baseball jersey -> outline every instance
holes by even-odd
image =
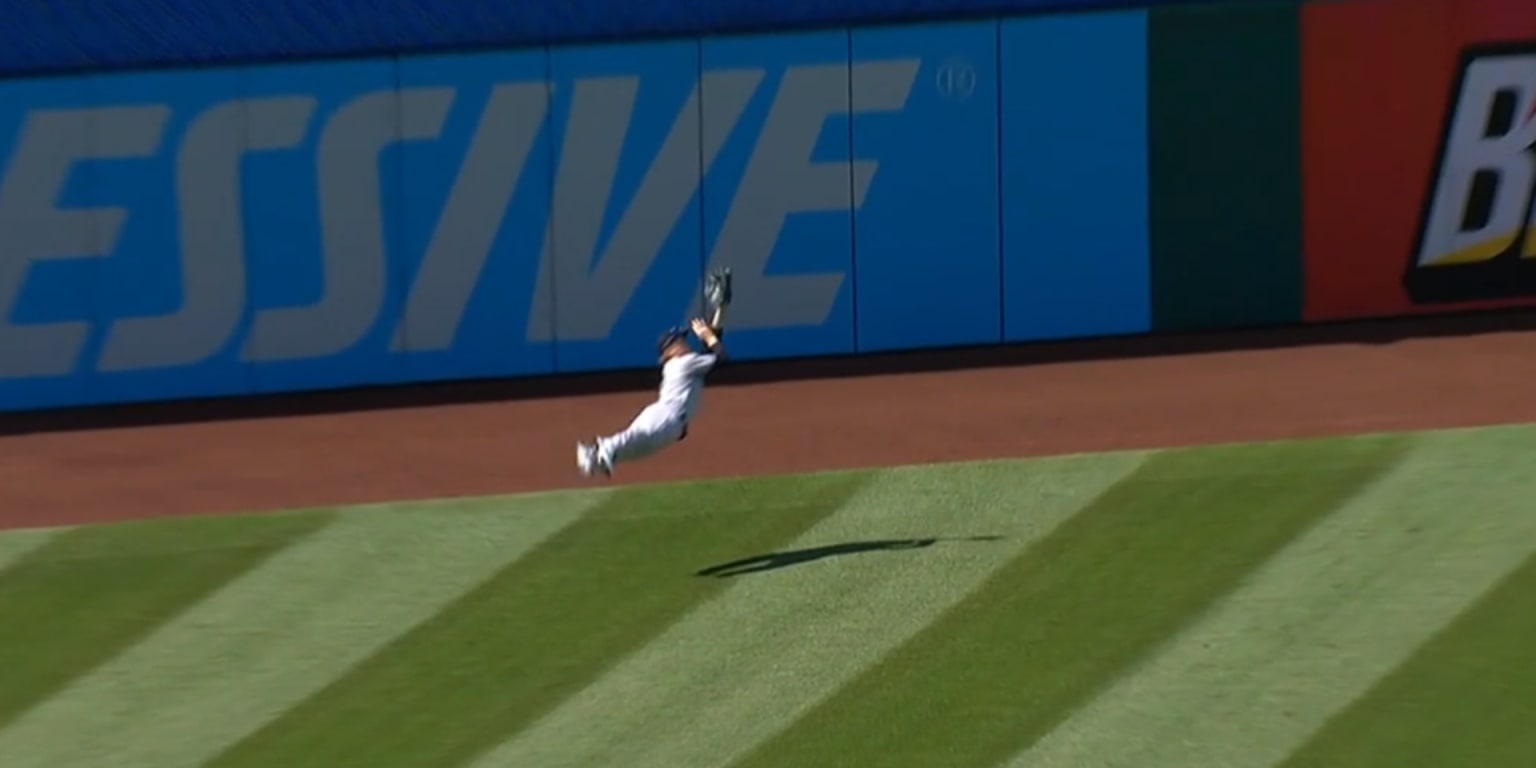
[[[718,359],[716,354],[690,352],[668,360],[662,367],[662,379],[659,392],[658,403],[680,417],[685,424],[691,421],[699,406],[705,377],[714,367]]]

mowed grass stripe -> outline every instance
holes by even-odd
[[[1416,437],[1417,447],[1393,472],[1293,543],[1145,666],[1129,675],[1012,763],[1010,768],[1179,768],[1218,764],[1224,768],[1266,768],[1284,759],[1330,717],[1408,657],[1422,643],[1536,551],[1536,473],[1528,472],[1528,458],[1536,449],[1536,430],[1432,433]],[[1329,765],[1358,765],[1346,760]]]
[[[0,727],[11,722],[22,713],[149,634],[163,622],[296,541],[326,526],[333,518],[324,514],[275,514],[271,515],[165,519],[70,529],[11,563],[0,575],[0,658],[5,660],[5,683],[0,686]]]
[[[586,768],[613,764],[634,768],[682,768],[723,763],[772,736],[975,589],[996,570],[1137,466],[1142,455],[1121,455],[1030,463],[1007,462],[901,469],[883,473],[836,514],[817,525],[762,564],[784,563],[782,568],[729,576],[732,586],[692,612],[560,708],[473,765],[477,768]],[[742,550],[741,556],[769,554]]]
[[[1536,763],[1536,631],[1536,558],[1531,559],[1364,697],[1332,721],[1280,768],[1443,766],[1476,766],[1480,768],[1528,768]]]
[[[775,550],[844,504],[869,477],[855,473],[618,489],[597,508],[323,690],[209,763],[217,768],[363,765],[378,768],[456,765],[492,747],[598,677],[617,659],[645,644],[668,625],[722,588],[721,582],[694,578],[693,571],[744,551]]]
[[[181,614],[129,650],[34,709],[0,733],[0,765],[21,768],[69,765],[73,768],[195,768],[325,686],[392,640],[575,520],[603,496],[591,493],[362,509],[344,515],[336,523],[285,550]]]
[[[1403,452],[1399,439],[1251,445],[1187,450],[1158,454],[989,580],[985,586],[822,705],[734,765],[738,767],[832,765],[991,767],[1035,740],[1238,583],[1248,573],[1316,520],[1354,496],[1397,462]]]
[[[66,529],[51,529],[39,528],[0,532],[0,573],[13,563],[42,547]]]

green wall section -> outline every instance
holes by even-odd
[[[1304,286],[1302,251],[1299,17],[1295,3],[1285,2],[1241,7],[1190,7],[1151,10],[1148,51],[1151,278],[1154,331],[1168,331],[1288,324],[1301,320]]]

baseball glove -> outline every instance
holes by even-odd
[[[731,271],[727,268],[712,270],[706,277],[704,295],[710,309],[713,310],[729,306],[732,300]]]

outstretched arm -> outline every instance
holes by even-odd
[[[716,306],[708,322],[708,326],[714,333],[718,337],[723,335],[725,319],[727,308],[725,304]]]
[[[695,318],[691,323],[691,327],[694,333],[713,355],[723,356],[724,352],[723,344],[716,324],[701,318]],[[721,315],[723,310],[717,310],[715,314],[717,318]]]

